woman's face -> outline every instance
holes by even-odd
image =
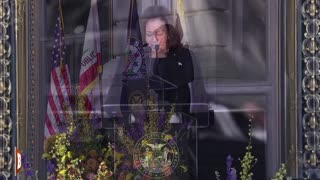
[[[154,47],[155,45],[159,45],[160,46],[159,50],[160,54],[162,52],[166,52],[168,48],[167,45],[167,41],[168,37],[167,32],[165,25],[165,22],[159,18],[155,18],[147,21],[146,26],[146,34],[145,39],[149,46],[151,46],[153,51],[155,50]]]

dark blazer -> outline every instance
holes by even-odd
[[[154,75],[157,75],[166,80],[176,85],[178,87],[175,89],[165,90],[164,94],[162,94],[162,91],[157,91],[159,98],[164,97],[164,100],[170,102],[168,103],[173,103],[177,104],[177,111],[181,111],[189,113],[191,99],[190,95],[190,91],[188,83],[194,81],[194,73],[192,59],[190,52],[187,48],[179,47],[180,48],[170,49],[166,58],[162,58],[156,59],[153,68]],[[186,104],[186,106],[179,109],[179,104]]]

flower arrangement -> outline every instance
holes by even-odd
[[[64,125],[66,130],[65,132],[57,134],[46,139],[44,143],[44,154],[41,156],[48,161],[48,173],[47,175],[48,179],[56,179],[60,180],[69,179],[76,180],[89,179],[105,179],[109,180],[113,179],[113,172],[107,167],[113,167],[113,145],[110,141],[107,144],[103,143],[105,136],[96,129],[96,120],[89,120],[84,118],[88,115],[86,114],[77,116],[69,114]],[[78,97],[77,104],[80,108],[83,101],[81,97]]]
[[[101,135],[94,133],[97,136],[86,137],[82,142],[82,136],[77,136],[77,141],[75,136],[78,134],[74,131],[72,135],[70,132],[58,134],[47,139],[45,145],[45,152],[43,155],[44,159],[48,160],[48,179],[112,179],[112,173],[107,167],[112,167],[113,163],[113,148],[110,142],[105,148],[102,142]]]
[[[50,137],[45,140],[43,157],[48,163],[48,179],[56,179],[60,180],[65,179],[92,179],[103,180],[120,179],[149,178],[153,176],[160,176],[164,178],[171,176],[177,176],[187,173],[188,169],[183,158],[183,149],[179,149],[177,145],[182,138],[178,135],[189,126],[189,123],[182,123],[173,127],[169,121],[171,117],[175,114],[175,109],[174,105],[166,111],[164,108],[158,110],[152,97],[148,96],[145,113],[141,113],[141,109],[136,111],[132,110],[132,114],[137,117],[137,123],[128,124],[128,119],[124,118],[115,119],[115,127],[114,131],[108,135],[102,134],[96,126],[97,123],[95,119],[88,119],[88,114],[75,115],[69,114],[66,120],[63,128],[65,131]],[[136,156],[136,158],[140,158],[141,162],[137,163],[137,159],[135,159],[135,152],[137,155],[137,145],[139,141],[145,156],[141,157]],[[78,96],[76,102],[76,107],[81,111],[84,107],[84,97]],[[153,136],[155,133],[159,138],[157,141],[141,140],[145,136]],[[143,166],[146,171],[139,171]],[[144,152],[148,147],[151,151]],[[144,173],[150,170],[149,174]]]
[[[148,96],[147,104],[145,113],[141,113],[140,109],[131,113],[136,116],[137,122],[129,125],[126,118],[115,120],[115,130],[113,139],[108,135],[102,134],[96,127],[97,121],[94,119],[87,120],[87,114],[76,116],[69,114],[64,127],[65,132],[54,135],[45,140],[43,158],[48,161],[48,172],[47,179],[56,179],[60,180],[69,179],[109,180],[118,179],[149,179],[153,177],[168,178],[180,177],[188,173],[189,169],[185,160],[180,156],[184,154],[183,149],[173,148],[169,149],[165,146],[165,142],[172,147],[181,140],[179,134],[184,129],[189,128],[190,122],[173,126],[169,121],[175,114],[175,108],[174,104],[168,112],[163,108],[159,111],[152,96]],[[240,162],[241,164],[240,179],[244,180],[248,180],[252,179],[253,175],[252,169],[257,161],[252,152],[252,115],[249,121],[249,140],[246,148],[246,152]],[[226,159],[227,171],[227,175],[226,180],[237,180],[237,173],[236,169],[232,167],[233,159],[230,154]],[[283,163],[273,179],[274,180],[279,180],[284,178],[286,174],[286,169]],[[78,108],[82,109],[84,106],[82,97],[78,97],[77,102]],[[154,138],[156,134],[160,139],[156,141],[152,141],[143,138],[149,136]],[[221,179],[220,173],[215,170],[215,175],[217,180]],[[181,161],[175,165],[173,159]],[[168,153],[171,153],[171,160],[168,160]],[[142,158],[136,155],[142,154]],[[104,143],[107,138],[108,143]],[[136,145],[140,145],[138,149]]]

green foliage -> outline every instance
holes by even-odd
[[[250,119],[249,122],[249,131],[248,136],[249,134],[249,140],[248,144],[246,148],[246,152],[244,156],[240,161],[241,161],[241,165],[242,169],[240,173],[240,178],[243,180],[251,180],[253,176],[252,168],[253,168],[257,161],[257,160],[252,153],[252,119]]]
[[[56,171],[55,169],[57,175],[57,179],[82,179],[81,176],[83,169],[81,166],[81,160],[78,158],[73,157],[74,154],[70,149],[71,144],[68,138],[68,137],[67,133],[62,133],[56,135],[52,137],[53,144],[51,148],[48,153],[44,154],[43,157],[48,160],[50,160],[55,159],[57,166]]]
[[[279,170],[276,174],[275,177],[272,178],[272,180],[283,180],[285,178],[287,173],[285,164],[281,164],[281,166]]]

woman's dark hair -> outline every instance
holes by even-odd
[[[165,27],[166,25],[167,34],[168,36],[167,45],[169,49],[174,49],[180,47],[182,47],[181,40],[181,36],[179,32],[174,26],[170,24],[166,24]]]

